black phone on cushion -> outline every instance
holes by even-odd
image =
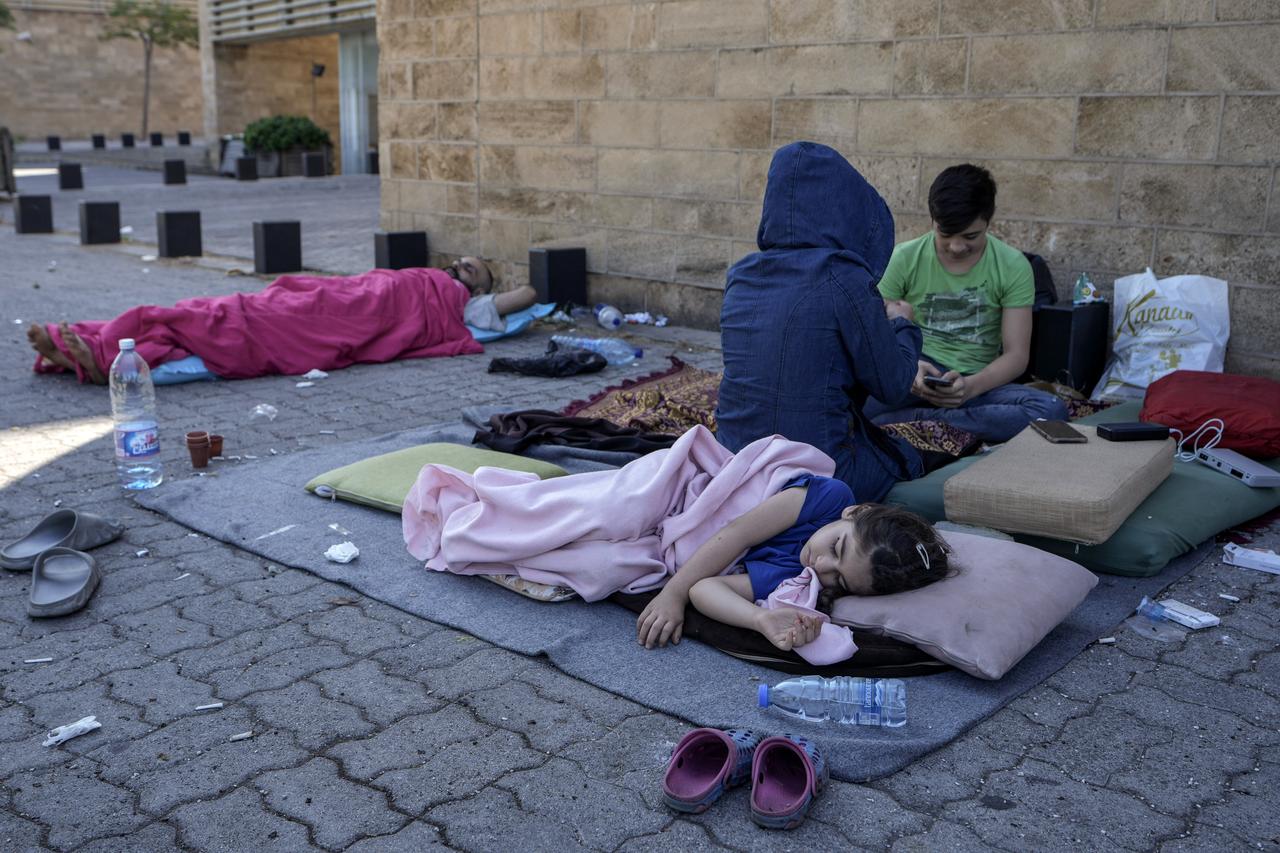
[[[1101,424],[1097,426],[1097,433],[1100,438],[1112,441],[1166,440],[1169,436],[1169,427],[1157,423],[1143,422],[1119,422],[1117,423]]]
[[[1064,421],[1056,420],[1035,420],[1030,422],[1030,427],[1052,443],[1087,443],[1087,437],[1072,427]]]

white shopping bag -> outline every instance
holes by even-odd
[[[1142,399],[1149,384],[1175,370],[1222,371],[1230,331],[1227,281],[1201,275],[1182,275],[1157,280],[1149,267],[1144,273],[1123,277],[1115,281],[1112,348],[1114,355],[1093,393],[1095,399]]]

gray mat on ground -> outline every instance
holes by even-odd
[[[459,425],[407,431],[364,441],[238,464],[215,462],[217,475],[169,483],[137,497],[139,503],[195,530],[261,556],[349,586],[377,600],[526,655],[545,655],[561,670],[598,687],[701,726],[750,728],[773,733],[803,728],[821,743],[836,778],[857,782],[887,775],[944,745],[1065,665],[1093,640],[1115,632],[1144,595],[1152,595],[1190,570],[1206,554],[1207,545],[1171,563],[1157,578],[1103,577],[1086,602],[999,682],[985,682],[956,671],[908,680],[908,725],[895,730],[825,723],[807,724],[756,707],[757,685],[785,678],[781,673],[738,660],[692,640],[663,650],[646,651],[635,643],[635,616],[610,602],[539,604],[479,578],[426,571],[403,547],[399,516],[347,503],[324,501],[301,488],[315,474],[371,456],[431,441],[469,442],[473,430]],[[538,448],[538,455],[572,470],[598,469],[603,464],[557,448]],[[360,547],[360,558],[346,565],[325,561],[323,551],[346,538]],[[331,523],[350,531],[350,536],[333,531]]]

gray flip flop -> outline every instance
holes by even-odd
[[[88,554],[70,548],[54,547],[41,553],[34,562],[27,613],[33,617],[50,617],[70,614],[84,607],[99,584],[100,576],[95,560]]]
[[[25,536],[0,548],[0,568],[17,571],[30,570],[39,554],[52,547],[60,547],[87,550],[111,542],[122,534],[124,528],[96,514],[61,508],[46,516]]]

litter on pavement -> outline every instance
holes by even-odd
[[[56,727],[48,732],[42,745],[47,747],[61,743],[101,727],[95,716],[91,715],[69,724]]]
[[[341,543],[330,547],[324,552],[325,558],[333,562],[342,563],[349,563],[359,556],[359,550],[351,541],[345,541]]]
[[[1224,548],[1224,563],[1274,574],[1280,574],[1280,556],[1275,551],[1245,548],[1230,542]]]

